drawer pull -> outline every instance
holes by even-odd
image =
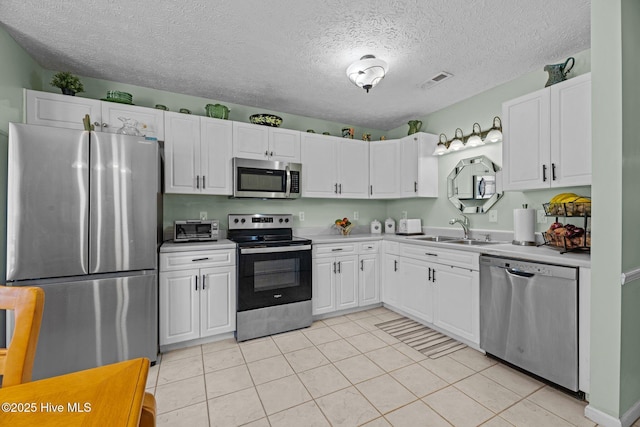
[[[204,257],[206,258],[202,258],[192,259],[192,262],[204,261],[209,259],[209,257]]]
[[[333,247],[332,252],[341,251],[344,249],[342,248],[334,248]]]
[[[437,258],[438,254],[430,253],[426,252],[425,255],[430,256],[436,256]]]

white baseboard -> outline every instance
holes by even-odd
[[[599,410],[589,405],[585,407],[585,416],[599,425],[605,427],[630,427],[636,419],[640,418],[640,401],[638,401],[624,413],[620,419],[618,419]]]
[[[628,427],[632,425],[636,419],[640,418],[640,401],[637,401],[631,408],[625,412],[621,418],[622,427]]]
[[[591,420],[595,422],[600,426],[605,427],[622,427],[621,420],[592,407],[590,404],[585,407],[585,416]]]

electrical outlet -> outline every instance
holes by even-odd
[[[304,221],[305,219],[305,213],[302,211],[300,211],[298,215],[300,221]]]
[[[489,222],[496,223],[498,222],[498,214],[497,210],[490,210],[489,213]]]
[[[542,209],[538,210],[537,211],[537,223],[542,224],[543,224],[547,223],[547,218],[544,210]]]
[[[202,211],[201,213],[200,211],[200,220],[207,220],[207,217],[208,215],[206,211]]]
[[[353,219],[355,220],[359,220],[359,213],[358,211],[354,211],[353,215]]]
[[[407,211],[403,211],[401,212],[402,216],[403,219],[407,219],[407,215],[408,215]]]

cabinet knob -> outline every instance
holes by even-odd
[[[94,121],[93,125],[96,127],[100,127],[101,125],[101,123],[96,121],[95,123]]]
[[[108,124],[103,122],[101,126],[105,128],[108,127]]]
[[[272,150],[270,153],[270,156],[273,156],[274,154]]]

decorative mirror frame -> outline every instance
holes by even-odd
[[[447,193],[449,201],[462,213],[466,214],[477,213],[485,213],[503,196],[503,192],[494,191],[489,197],[485,197],[484,192],[486,181],[484,178],[491,176],[496,177],[497,173],[501,168],[487,157],[483,155],[460,160],[448,176],[447,181]],[[460,199],[456,191],[457,187],[455,181],[465,169],[477,165],[484,165],[486,169],[486,173],[481,176],[473,174],[471,177],[472,181],[470,187],[474,193],[474,197]],[[476,192],[481,194],[476,195]]]

